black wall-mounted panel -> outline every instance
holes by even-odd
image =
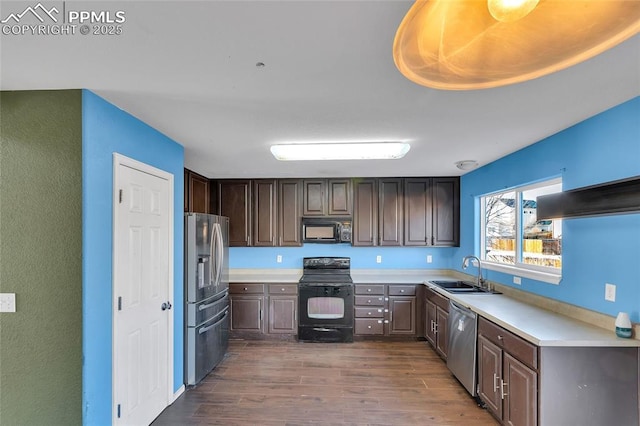
[[[640,176],[632,178],[553,194],[537,197],[537,219],[570,218],[640,212]]]

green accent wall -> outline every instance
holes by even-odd
[[[73,425],[82,423],[82,126],[82,97],[80,90],[53,91],[0,92],[0,293],[16,293],[17,313],[0,313],[0,425]]]

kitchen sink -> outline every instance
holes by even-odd
[[[437,280],[429,282],[443,289],[448,292],[453,293],[474,293],[497,294],[502,294],[492,290],[482,288],[477,286],[472,282],[468,281],[456,280]]]

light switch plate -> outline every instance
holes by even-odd
[[[276,262],[278,263],[282,263],[282,255],[277,255]]]
[[[521,285],[521,277],[515,276],[513,278],[513,283],[519,285]]]
[[[383,256],[380,255],[376,256],[376,263],[380,264],[381,262],[382,264],[382,257]]]
[[[432,255],[427,255],[426,262],[428,263],[432,263],[433,260]]]
[[[15,293],[0,293],[0,312],[16,312]]]
[[[613,284],[606,283],[605,286],[605,300],[608,301],[615,302],[616,296],[616,286]]]

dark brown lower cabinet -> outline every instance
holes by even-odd
[[[269,306],[268,313],[268,334],[281,334],[296,335],[298,326],[298,307],[297,284],[268,284],[268,291]]]
[[[407,284],[355,284],[354,336],[405,336],[414,337],[418,335],[417,320],[419,316],[416,295],[418,286]]]
[[[297,333],[298,309],[297,284],[282,284],[230,283],[231,325],[230,333],[232,338],[261,339],[294,337]]]
[[[488,410],[505,425],[522,426],[537,426],[538,402],[538,373],[532,367],[537,366],[537,348],[533,345],[492,323],[480,318],[479,323],[478,350],[478,391],[480,399],[485,403]],[[514,355],[520,356],[523,361],[528,363],[531,367],[517,359]]]
[[[425,308],[426,314],[425,333],[425,337],[440,356],[446,360],[448,351],[448,334],[447,330],[448,318],[448,299],[436,293],[429,289],[426,289]]]

